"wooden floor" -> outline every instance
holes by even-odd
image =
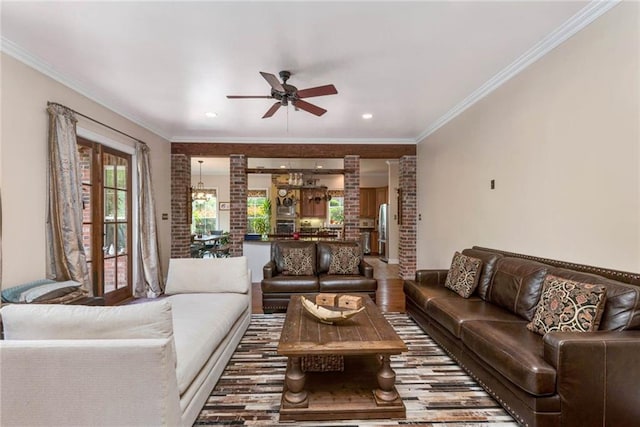
[[[379,308],[384,312],[405,312],[405,302],[403,290],[403,281],[399,275],[399,266],[396,264],[388,264],[379,260],[377,257],[365,257],[365,259],[374,269],[374,277],[378,282],[378,288],[376,296],[376,301]],[[262,297],[260,283],[254,283],[252,289],[252,313],[263,313],[262,308]]]

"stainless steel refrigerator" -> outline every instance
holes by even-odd
[[[389,227],[388,208],[388,204],[381,204],[379,209],[378,234],[378,251],[380,259],[385,262],[388,262],[389,249],[388,246],[388,231]]]

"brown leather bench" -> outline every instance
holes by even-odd
[[[294,295],[322,292],[335,293],[367,294],[375,302],[377,286],[377,281],[373,276],[373,268],[364,261],[359,243],[354,241],[309,241],[281,240],[272,242],[271,247],[271,259],[263,268],[263,279],[261,283],[263,312],[267,313],[286,312],[290,297]],[[343,264],[350,264],[351,268],[341,269],[335,254],[342,254]],[[351,257],[358,257],[357,264],[355,258],[347,259]]]

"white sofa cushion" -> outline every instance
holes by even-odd
[[[188,293],[200,293],[223,292],[248,293],[250,284],[250,273],[248,269],[247,260],[245,256],[229,258],[211,258],[197,259],[186,258],[170,260],[168,275],[165,292],[168,295]]]
[[[114,307],[69,305],[29,304],[6,305],[0,311],[2,317],[5,339],[14,340],[64,339],[124,339],[147,338],[172,338],[173,334],[172,313],[171,304],[166,301],[155,301],[148,303]]]
[[[249,307],[247,300],[249,296],[236,293],[208,293],[204,294],[180,294],[171,296],[167,298],[172,304],[173,321],[176,350],[176,372],[179,392],[181,396],[191,384],[208,359],[229,332],[234,324]]]

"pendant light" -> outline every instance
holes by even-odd
[[[203,160],[198,160],[199,165],[200,163],[199,181],[195,187],[192,187],[192,200],[197,201],[205,201],[209,200],[214,197],[214,192],[210,190],[205,189],[202,180],[202,166]]]

